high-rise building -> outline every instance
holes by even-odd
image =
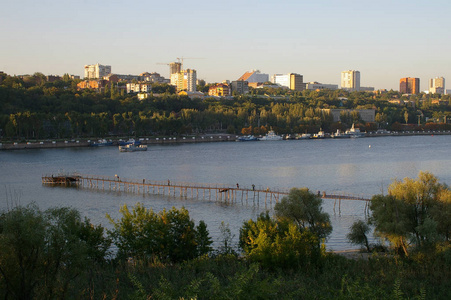
[[[349,71],[345,71],[341,72],[341,88],[346,90],[353,91],[359,91],[360,89],[360,73],[359,71],[351,70],[347,70]]]
[[[181,71],[181,63],[179,62],[173,62],[169,64],[170,70],[170,75],[175,74],[173,73],[177,73]]]
[[[170,84],[176,86],[177,86],[177,81],[178,75],[176,75],[174,74],[179,74],[181,71],[181,63],[178,62],[174,62],[169,64],[170,72],[170,77],[169,75],[170,80]]]
[[[445,89],[445,81],[444,77],[437,77],[429,80],[429,93],[434,94],[444,94],[446,90]]]
[[[298,74],[292,73],[288,73],[290,74],[276,74],[272,76],[272,82],[281,86],[287,87],[288,88],[292,90],[300,91],[305,90],[305,83],[303,83],[303,76]]]
[[[171,84],[176,86],[177,91],[185,91],[194,92],[198,89],[196,88],[197,80],[197,74],[196,70],[191,69],[187,69],[171,75]]]
[[[304,84],[303,81],[303,75],[296,74],[294,73],[290,73],[290,89],[293,90],[297,91],[301,91],[305,90],[306,86],[305,82]]]
[[[111,73],[111,66],[101,65],[98,63],[94,65],[85,65],[84,68],[84,78],[87,79],[101,79]]]
[[[239,81],[232,81],[231,85],[231,89],[232,93],[235,92],[238,94],[245,94],[249,93],[249,89],[248,82],[246,81],[241,80]]]
[[[403,94],[418,94],[420,91],[420,82],[419,78],[413,78],[408,77],[404,78],[401,78],[400,81],[400,92]]]

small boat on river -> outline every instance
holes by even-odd
[[[320,131],[312,136],[314,137],[312,138],[317,139],[323,139],[325,138],[325,134],[323,130],[321,128]]]
[[[295,136],[297,137],[295,138],[301,140],[307,139],[311,139],[312,137],[312,135],[308,133],[304,133],[300,135]]]
[[[113,144],[114,143],[110,140],[111,141],[107,141],[106,139],[101,139],[97,141],[92,141],[90,144],[90,146],[95,147],[112,146]]]
[[[258,139],[253,135],[248,135],[244,136],[238,137],[237,141],[258,141]]]
[[[353,122],[351,129],[347,130],[345,134],[350,136],[352,138],[356,138],[365,137],[365,133],[360,131],[360,129],[354,127],[354,123]]]
[[[266,135],[258,139],[261,141],[278,141],[283,139],[283,137],[279,135],[276,135],[274,131],[272,130],[270,130]]]
[[[128,152],[143,151],[147,151],[147,145],[142,145],[130,144],[126,144],[128,145],[120,146],[119,147],[119,151],[122,152]]]
[[[350,138],[350,135],[342,132],[341,131],[340,129],[337,129],[336,133],[332,134],[331,137],[334,138]]]
[[[134,140],[136,139],[130,139],[126,141],[120,140],[119,139],[118,144],[121,146],[123,146],[131,144],[138,145],[142,143],[139,141]]]

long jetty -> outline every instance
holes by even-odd
[[[218,201],[230,204],[242,204],[259,206],[264,204],[265,208],[270,207],[277,203],[285,196],[289,194],[290,189],[268,188],[256,187],[255,185],[249,186],[218,184],[206,184],[198,183],[176,182],[169,180],[159,181],[144,179],[129,179],[116,176],[101,176],[72,173],[70,174],[55,174],[42,176],[42,184],[47,185],[54,185],[75,186],[108,191],[125,192],[141,194],[154,194],[185,198],[203,199],[211,201]],[[337,201],[340,209],[342,200],[366,201],[366,210],[370,198],[359,195],[340,193],[317,192],[322,199],[330,199],[335,200],[334,205],[334,212]]]

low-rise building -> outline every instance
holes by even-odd
[[[170,80],[163,77],[158,73],[154,72],[152,73],[146,72],[139,74],[141,82],[142,81],[145,81],[155,83],[159,83],[163,84],[165,83],[169,84],[170,82]]]
[[[150,93],[152,89],[152,85],[149,83],[127,83],[126,85],[126,89],[127,93],[138,93],[142,92],[143,93]]]
[[[219,83],[209,87],[208,95],[213,96],[223,97],[231,95],[230,94],[230,89],[229,85],[223,83]]]
[[[105,87],[106,83],[106,81],[102,80],[84,80],[77,84],[77,88],[78,90],[85,89],[94,89],[99,90]]]
[[[332,90],[336,90],[338,89],[338,85],[332,84],[325,84],[317,82],[308,82],[310,83],[306,83],[306,89],[309,90],[322,90],[327,89]]]
[[[343,112],[350,113],[354,111],[356,111],[360,114],[360,118],[365,122],[375,122],[375,109],[323,109],[323,111],[325,111],[333,116],[333,122],[338,122],[340,121],[340,117]]]
[[[267,74],[262,73],[258,70],[252,70],[254,71],[244,73],[238,80],[239,81],[246,81],[249,83],[261,83],[268,82],[269,80],[269,75]]]

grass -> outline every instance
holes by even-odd
[[[109,299],[282,299],[448,299],[450,295],[449,286],[451,286],[451,265],[440,256],[428,261],[409,260],[373,255],[367,260],[350,260],[335,254],[328,254],[321,267],[307,270],[283,270],[267,271],[257,264],[251,264],[245,260],[234,256],[219,256],[214,258],[204,257],[179,264],[164,264],[156,262],[139,262],[132,264],[123,262],[106,264],[93,270],[90,279],[86,275],[82,276],[73,285],[72,298]]]

